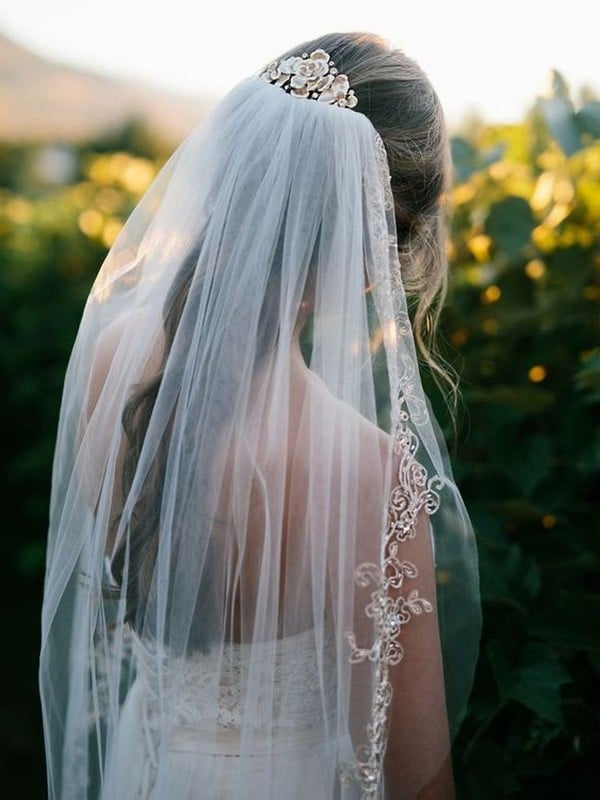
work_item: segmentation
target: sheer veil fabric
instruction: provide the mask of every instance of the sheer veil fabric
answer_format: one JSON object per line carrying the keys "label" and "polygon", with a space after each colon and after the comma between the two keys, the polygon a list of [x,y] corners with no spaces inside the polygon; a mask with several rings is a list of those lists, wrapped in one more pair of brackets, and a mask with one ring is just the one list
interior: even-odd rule
{"label": "sheer veil fabric", "polygon": [[54,462],[42,630],[40,677],[50,798],[412,798],[441,768],[464,712],[473,676],[480,627],[477,562],[473,533],[421,385],[402,281],[387,160],[382,140],[361,111],[299,99],[255,76],[240,82],[173,154],[134,211],[104,261],[87,301],[65,379]]}

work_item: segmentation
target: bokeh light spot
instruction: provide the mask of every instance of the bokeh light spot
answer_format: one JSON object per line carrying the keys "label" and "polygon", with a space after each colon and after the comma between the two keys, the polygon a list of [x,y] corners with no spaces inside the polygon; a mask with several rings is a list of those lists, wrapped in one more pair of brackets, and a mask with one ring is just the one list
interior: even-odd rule
{"label": "bokeh light spot", "polygon": [[25,224],[29,222],[33,215],[33,209],[31,204],[23,198],[19,197],[12,197],[5,203],[5,213],[11,222],[17,224]]}
{"label": "bokeh light spot", "polygon": [[547,369],[542,365],[535,365],[529,369],[528,373],[528,377],[531,382],[536,383],[542,382],[546,378],[547,374]]}
{"label": "bokeh light spot", "polygon": [[466,329],[457,329],[450,334],[450,339],[453,345],[457,347],[463,346],[467,342],[469,337]]}
{"label": "bokeh light spot", "polygon": [[123,226],[123,222],[119,219],[114,217],[108,219],[105,224],[102,231],[102,242],[107,248],[111,246],[120,232]]}
{"label": "bokeh light spot", "polygon": [[139,158],[135,158],[130,160],[123,172],[120,176],[120,180],[125,189],[135,194],[141,194],[147,189],[154,177],[155,173],[155,169],[153,163],[147,159]]}
{"label": "bokeh light spot", "polygon": [[491,285],[484,290],[481,294],[481,302],[485,304],[491,304],[498,301],[500,298],[502,293],[500,288],[496,285]]}
{"label": "bokeh light spot", "polygon": [[484,319],[482,323],[482,329],[485,333],[489,335],[493,335],[497,333],[499,329],[499,324],[496,318],[489,317]]}
{"label": "bokeh light spot", "polygon": [[479,234],[469,238],[468,245],[469,249],[478,262],[483,262],[489,260],[492,242],[492,238],[485,234]]}
{"label": "bokeh light spot", "polygon": [[537,280],[543,277],[546,271],[545,263],[540,259],[533,259],[527,263],[525,267],[525,272],[528,277],[533,280]]}
{"label": "bokeh light spot", "polygon": [[88,237],[96,237],[100,235],[103,225],[103,216],[97,209],[88,208],[81,212],[78,217],[78,225],[81,231]]}

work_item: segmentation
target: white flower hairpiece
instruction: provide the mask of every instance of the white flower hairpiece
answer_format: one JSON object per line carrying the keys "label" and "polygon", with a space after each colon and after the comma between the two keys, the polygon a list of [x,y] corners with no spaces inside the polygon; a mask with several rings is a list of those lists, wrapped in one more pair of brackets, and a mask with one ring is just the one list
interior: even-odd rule
{"label": "white flower hairpiece", "polygon": [[312,99],[341,107],[355,108],[358,101],[353,89],[350,88],[348,77],[339,73],[327,52],[321,49],[316,49],[309,54],[305,52],[300,56],[294,56],[269,63],[259,76],[271,83],[282,88],[293,96]]}

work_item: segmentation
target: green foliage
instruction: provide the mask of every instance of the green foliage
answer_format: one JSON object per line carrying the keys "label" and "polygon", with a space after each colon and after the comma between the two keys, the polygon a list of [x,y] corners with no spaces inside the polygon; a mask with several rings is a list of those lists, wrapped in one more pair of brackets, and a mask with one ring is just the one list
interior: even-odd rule
{"label": "green foliage", "polygon": [[[540,101],[522,125],[485,127],[472,134],[467,146],[455,144],[456,178],[452,193],[451,290],[443,321],[444,335],[461,355],[465,419],[455,452],[456,472],[478,534],[485,631],[470,710],[455,748],[461,798],[565,797],[575,789],[585,796],[590,791],[598,740],[598,708],[592,691],[600,665],[600,599],[592,591],[600,566],[595,538],[598,522],[596,495],[600,454],[597,414],[600,401],[600,356],[598,333],[600,198],[600,144],[594,123],[599,105],[593,101],[576,111],[563,80],[556,74],[553,97]],[[495,162],[476,154],[500,151]]]}
{"label": "green foliage", "polygon": [[596,101],[588,102],[576,111],[571,100],[568,87],[560,73],[554,70],[552,82],[552,95],[547,98],[540,98],[539,103],[552,134],[564,152],[568,155],[572,155],[592,140],[600,137],[600,102]]}
{"label": "green foliage", "polygon": [[[556,797],[591,793],[598,745],[598,710],[592,690],[600,669],[600,598],[593,592],[600,565],[594,537],[598,523],[594,491],[600,467],[600,431],[596,423],[600,401],[600,350],[598,343],[600,192],[600,105],[592,99],[576,110],[563,79],[555,74],[553,95],[538,102],[521,125],[480,126],[451,141],[456,174],[451,196],[450,291],[441,328],[462,374],[464,407],[454,452],[455,470],[478,536],[484,623],[481,653],[469,712],[455,744],[455,766],[460,798],[467,800]],[[0,366],[4,379],[0,439],[3,466],[2,580],[8,591],[21,598],[29,592],[29,616],[17,615],[15,639],[38,620],[52,454],[64,371],[87,293],[107,247],[168,153],[135,123],[107,138],[70,151],[71,175],[63,184],[53,171],[44,184],[33,166],[48,163],[40,148],[2,145],[0,153]],[[35,702],[35,683],[30,675],[19,708]],[[15,747],[26,747],[32,735],[23,729]],[[32,743],[24,761],[31,765],[39,756]],[[444,417],[443,402],[431,391],[439,416]]]}

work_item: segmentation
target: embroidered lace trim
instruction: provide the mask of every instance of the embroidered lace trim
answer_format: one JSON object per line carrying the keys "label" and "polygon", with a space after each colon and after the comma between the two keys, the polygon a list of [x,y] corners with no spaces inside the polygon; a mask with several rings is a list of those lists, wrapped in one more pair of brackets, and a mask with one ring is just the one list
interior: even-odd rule
{"label": "embroidered lace trim", "polygon": [[[212,741],[220,731],[237,731],[251,719],[254,730],[267,732],[270,736],[284,740],[287,735],[297,737],[321,725],[324,708],[323,687],[335,687],[335,643],[330,628],[324,630],[323,663],[319,663],[315,646],[316,627],[293,636],[262,643],[246,644],[230,643],[205,654],[198,653],[184,657],[161,656],[151,644],[134,636],[134,651],[138,676],[142,690],[142,723],[145,745],[144,769],[137,800],[146,800],[155,781],[161,743],[161,726],[157,684],[162,682],[169,729],[180,728],[209,732]],[[256,699],[249,714],[244,705],[250,673]],[[324,701],[333,712],[336,697],[332,695]],[[157,660],[162,660],[161,677],[157,672]]]}
{"label": "embroidered lace trim", "polygon": [[[413,617],[433,610],[432,603],[415,588],[399,594],[406,581],[418,578],[418,569],[412,562],[402,559],[401,544],[416,535],[418,514],[423,511],[431,516],[440,506],[439,490],[445,482],[437,475],[430,477],[416,456],[420,441],[409,425],[422,425],[428,421],[427,408],[415,391],[415,363],[407,354],[401,354],[397,366],[394,359],[390,360],[390,385],[392,389],[392,413],[393,451],[399,458],[398,472],[391,490],[386,511],[381,564],[364,562],[355,569],[355,582],[362,587],[374,587],[364,611],[367,617],[373,620],[374,636],[371,646],[359,647],[354,631],[345,634],[350,647],[350,663],[372,662],[374,670],[374,689],[371,708],[371,718],[366,731],[367,742],[356,749],[354,764],[344,764],[341,771],[345,781],[358,780],[365,800],[372,800],[380,795],[382,784],[382,773],[388,733],[388,711],[393,693],[390,670],[402,660],[404,653],[400,639],[402,629]],[[376,148],[381,178],[379,186],[366,187],[371,192],[384,192],[383,202],[375,203],[376,208],[384,208],[384,213],[371,215],[370,227],[380,261],[375,265],[377,281],[374,291],[379,291],[387,322],[392,321],[392,346],[411,329],[401,293],[394,284],[399,276],[389,275],[389,248],[397,248],[397,241],[390,232],[393,203],[387,158],[383,141],[377,135]],[[389,593],[393,588],[396,599]]]}

